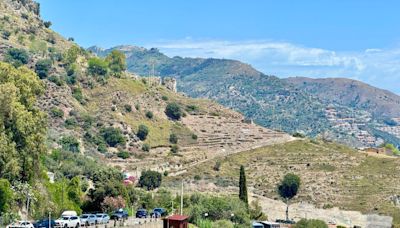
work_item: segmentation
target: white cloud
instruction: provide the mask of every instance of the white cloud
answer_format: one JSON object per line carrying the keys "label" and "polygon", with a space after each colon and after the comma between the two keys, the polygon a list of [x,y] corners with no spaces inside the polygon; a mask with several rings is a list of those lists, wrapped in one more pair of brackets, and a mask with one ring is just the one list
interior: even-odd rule
{"label": "white cloud", "polygon": [[281,77],[296,76],[321,77],[346,77],[360,80],[378,87],[390,90],[400,94],[400,49],[393,49],[389,50],[372,48],[357,52],[340,52],[318,48],[306,47],[286,42],[277,42],[265,40],[257,40],[234,42],[230,41],[212,40],[195,40],[191,38],[187,38],[183,40],[166,41],[145,45],[148,47],[157,47],[169,56],[198,57],[206,57],[236,59],[251,64],[257,69],[267,74],[276,75]]}

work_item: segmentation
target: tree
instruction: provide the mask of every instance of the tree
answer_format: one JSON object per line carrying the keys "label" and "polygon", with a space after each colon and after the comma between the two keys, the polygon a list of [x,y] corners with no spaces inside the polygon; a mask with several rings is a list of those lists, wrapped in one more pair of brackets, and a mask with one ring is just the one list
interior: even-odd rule
{"label": "tree", "polygon": [[46,21],[43,23],[46,28],[49,28],[52,24],[52,22],[50,21]]}
{"label": "tree", "polygon": [[239,196],[240,200],[242,200],[248,207],[248,199],[247,186],[246,179],[245,170],[243,165],[240,166],[240,171],[239,188]]}
{"label": "tree", "polygon": [[0,179],[0,215],[5,212],[10,211],[11,204],[13,199],[13,193],[12,191],[10,182],[6,179]]}
{"label": "tree", "polygon": [[106,61],[110,70],[114,76],[120,76],[122,72],[126,70],[126,59],[125,54],[117,50],[113,50],[106,58]]}
{"label": "tree", "polygon": [[284,199],[285,199],[287,205],[286,212],[286,219],[289,220],[289,200],[296,196],[299,188],[300,188],[300,177],[294,174],[290,173],[285,175],[284,179],[282,181],[278,186],[278,191],[280,196]]}
{"label": "tree", "polygon": [[106,196],[101,204],[101,206],[104,212],[108,212],[109,213],[118,209],[124,208],[126,207],[126,203],[125,199],[120,196],[115,197],[107,196]]}
{"label": "tree", "polygon": [[52,65],[52,61],[48,59],[44,59],[37,61],[37,63],[35,65],[35,71],[39,77],[40,78],[42,79],[47,78],[49,71]]}
{"label": "tree", "polygon": [[142,124],[140,125],[139,126],[137,134],[138,138],[143,141],[144,140],[146,139],[149,132],[149,130],[147,126]]}
{"label": "tree", "polygon": [[102,59],[95,57],[93,57],[88,60],[88,70],[89,74],[99,76],[104,76],[107,74],[108,70],[108,66],[107,62]]}
{"label": "tree", "polygon": [[64,136],[60,141],[61,144],[63,149],[67,151],[74,152],[76,153],[80,151],[79,142],[75,137],[71,136]]}
{"label": "tree", "polygon": [[44,86],[35,73],[25,67],[15,68],[9,64],[0,62],[0,159],[0,178],[5,178],[11,181],[19,180],[22,181],[28,181],[40,174],[39,168],[40,156],[46,151],[45,146],[45,138],[47,131],[46,115],[35,106],[37,97],[41,96],[44,91]]}
{"label": "tree", "polygon": [[122,134],[121,130],[119,128],[107,127],[109,128],[105,128],[101,129],[101,132],[100,132],[105,141],[109,146],[114,147],[121,144],[121,145],[125,143],[126,141],[125,137]]}
{"label": "tree", "polygon": [[250,218],[253,220],[263,221],[268,220],[268,217],[263,213],[262,208],[260,205],[258,200],[253,200],[250,204],[249,215],[250,213]]}
{"label": "tree", "polygon": [[170,143],[175,144],[179,143],[178,142],[178,138],[176,134],[172,133],[172,135],[171,133],[169,139]]}
{"label": "tree", "polygon": [[328,226],[324,221],[315,219],[301,219],[301,220],[297,222],[294,226],[294,228],[328,228]]}
{"label": "tree", "polygon": [[183,112],[180,106],[176,103],[169,103],[166,108],[165,112],[168,117],[174,120],[180,120],[183,114]]}
{"label": "tree", "polygon": [[7,50],[7,51],[4,58],[4,61],[9,63],[13,65],[14,67],[18,67],[22,65],[27,64],[29,60],[29,56],[27,52],[23,49],[11,48]]}
{"label": "tree", "polygon": [[140,177],[139,182],[139,186],[148,190],[152,190],[157,188],[160,186],[162,181],[162,177],[161,173],[154,171],[149,170],[147,171],[143,171]]}

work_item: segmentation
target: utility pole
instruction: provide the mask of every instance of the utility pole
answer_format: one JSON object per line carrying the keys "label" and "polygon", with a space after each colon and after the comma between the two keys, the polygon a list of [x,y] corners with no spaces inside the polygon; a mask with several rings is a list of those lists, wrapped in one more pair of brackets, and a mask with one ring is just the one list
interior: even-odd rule
{"label": "utility pole", "polygon": [[183,215],[183,181],[182,179],[181,192],[181,204],[180,211],[180,215]]}

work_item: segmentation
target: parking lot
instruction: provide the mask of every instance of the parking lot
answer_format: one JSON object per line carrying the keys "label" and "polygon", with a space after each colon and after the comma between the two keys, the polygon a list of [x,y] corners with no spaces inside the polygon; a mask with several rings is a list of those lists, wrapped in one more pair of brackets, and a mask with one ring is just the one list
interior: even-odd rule
{"label": "parking lot", "polygon": [[111,221],[107,224],[101,224],[94,226],[88,226],[91,228],[102,228],[119,227],[138,228],[158,228],[162,227],[162,220],[160,219],[148,218],[144,219],[134,218],[132,217],[125,221],[126,222],[119,221],[109,220]]}

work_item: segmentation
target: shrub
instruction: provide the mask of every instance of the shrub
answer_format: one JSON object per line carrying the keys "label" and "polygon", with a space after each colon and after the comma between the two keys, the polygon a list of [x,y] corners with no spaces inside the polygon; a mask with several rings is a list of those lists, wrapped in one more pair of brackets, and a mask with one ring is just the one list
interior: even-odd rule
{"label": "shrub", "polygon": [[199,111],[199,110],[198,106],[194,105],[187,105],[186,108],[187,111],[190,112],[195,112]]}
{"label": "shrub", "polygon": [[52,117],[61,118],[64,116],[64,113],[61,109],[54,107],[52,108],[51,108],[50,112]]}
{"label": "shrub", "polygon": [[143,141],[144,140],[146,139],[149,132],[149,130],[147,126],[142,124],[140,126],[139,124],[137,135],[139,139]]}
{"label": "shrub", "polygon": [[46,21],[43,23],[46,28],[49,28],[52,24],[52,22],[50,21]]}
{"label": "shrub", "polygon": [[305,138],[305,135],[301,133],[297,132],[293,134],[293,137],[301,138]]}
{"label": "shrub", "polygon": [[163,95],[162,98],[162,100],[167,101],[168,101],[169,98],[167,96]]}
{"label": "shrub", "polygon": [[150,145],[148,144],[143,144],[142,146],[142,150],[146,152],[149,152],[150,150]]}
{"label": "shrub", "polygon": [[220,171],[221,163],[221,161],[216,161],[216,162],[213,168],[215,171]]}
{"label": "shrub", "polygon": [[178,142],[178,138],[176,134],[170,134],[169,141],[169,142],[173,144],[177,144]]}
{"label": "shrub", "polygon": [[130,156],[129,152],[125,151],[121,151],[117,153],[117,155],[119,158],[126,159],[130,158]]}
{"label": "shrub", "polygon": [[107,151],[107,147],[105,143],[100,143],[97,148],[98,151],[102,153],[106,153]]}
{"label": "shrub", "polygon": [[194,178],[194,180],[201,180],[201,179],[200,175],[195,175]]}
{"label": "shrub", "polygon": [[179,147],[176,145],[172,145],[170,151],[172,154],[177,154],[179,150]]}
{"label": "shrub", "polygon": [[84,101],[84,99],[81,88],[74,88],[72,92],[72,96],[78,101],[81,103],[85,102]]}
{"label": "shrub", "polygon": [[3,31],[2,35],[3,39],[8,40],[11,35],[11,32],[7,31]]}
{"label": "shrub", "polygon": [[140,109],[140,104],[135,104],[135,108],[138,112]]}
{"label": "shrub", "polygon": [[77,126],[78,124],[76,118],[72,117],[67,119],[66,119],[64,123],[66,128],[69,129],[71,129]]}
{"label": "shrub", "polygon": [[7,179],[0,179],[0,214],[2,214],[5,212],[10,211],[13,200],[13,192],[11,186],[11,185]]}
{"label": "shrub", "polygon": [[296,228],[328,228],[328,225],[323,221],[315,219],[302,219],[296,223],[293,227]]}
{"label": "shrub", "polygon": [[183,112],[180,106],[176,103],[169,103],[166,108],[165,112],[168,117],[174,120],[180,120],[183,114]]}
{"label": "shrub", "polygon": [[198,138],[198,136],[197,135],[193,133],[191,136],[191,137],[193,140],[197,140]]}
{"label": "shrub", "polygon": [[60,143],[63,149],[67,151],[74,152],[79,152],[79,142],[75,137],[71,136],[64,136],[60,141]]}
{"label": "shrub", "polygon": [[107,62],[102,59],[95,57],[93,57],[88,60],[88,70],[89,74],[93,75],[104,76],[107,74],[108,70],[108,66]]}
{"label": "shrub", "polygon": [[44,60],[39,60],[35,65],[35,71],[39,77],[40,78],[42,79],[47,78],[49,71],[52,65],[52,61],[48,59],[42,59]]}
{"label": "shrub", "polygon": [[64,83],[62,79],[60,77],[56,76],[52,75],[54,76],[51,76],[47,79],[50,81],[54,83],[58,86],[62,86]]}
{"label": "shrub", "polygon": [[158,188],[161,184],[162,180],[162,176],[161,173],[154,171],[153,171],[150,170],[142,172],[142,173],[139,180],[139,186],[148,190],[152,190]]}
{"label": "shrub", "polygon": [[124,108],[126,112],[131,112],[132,110],[132,106],[128,104],[126,104],[125,103]]}
{"label": "shrub", "polygon": [[153,113],[151,111],[147,111],[145,115],[146,115],[147,118],[152,119],[153,117]]}
{"label": "shrub", "polygon": [[166,178],[167,177],[169,173],[166,169],[166,172],[165,170],[163,174]]}
{"label": "shrub", "polygon": [[125,137],[122,134],[121,130],[118,128],[109,127],[107,128],[102,128],[100,132],[105,141],[109,146],[113,147],[124,144],[126,141]]}
{"label": "shrub", "polygon": [[9,48],[11,49],[8,49],[4,59],[6,63],[7,62],[10,63],[16,67],[18,67],[20,66],[28,63],[29,59],[28,53],[25,50],[21,49],[13,48]]}

